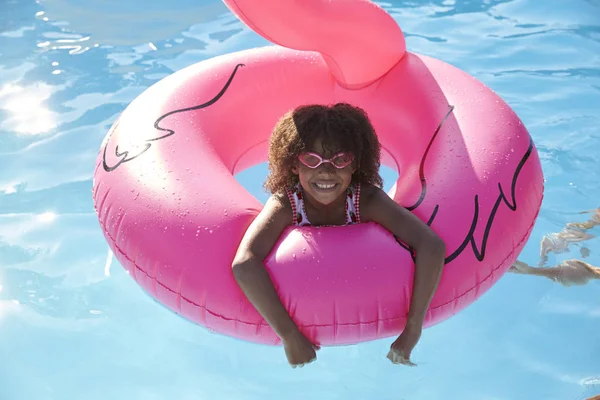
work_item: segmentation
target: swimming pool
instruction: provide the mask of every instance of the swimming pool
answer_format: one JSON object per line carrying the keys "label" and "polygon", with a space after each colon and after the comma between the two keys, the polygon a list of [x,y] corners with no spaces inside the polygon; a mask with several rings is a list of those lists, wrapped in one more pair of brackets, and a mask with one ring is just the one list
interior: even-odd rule
{"label": "swimming pool", "polygon": [[[321,349],[318,362],[300,370],[289,369],[281,349],[254,345],[215,335],[174,315],[147,297],[112,258],[96,221],[91,198],[91,178],[99,144],[119,112],[150,84],[183,67],[218,54],[268,44],[238,21],[219,1],[134,2],[57,0],[35,1],[17,0],[0,4],[0,355],[0,399],[283,399],[404,399],[582,399],[600,393],[600,346],[597,333],[600,327],[600,295],[598,281],[579,287],[565,288],[546,279],[508,274],[475,304],[457,316],[426,331],[413,356],[418,368],[394,367],[385,358],[391,339],[354,346]],[[600,85],[600,5],[597,1],[547,2],[543,12],[534,0],[512,1],[447,1],[379,2],[394,16],[406,33],[409,50],[437,57],[467,71],[499,93],[520,115],[537,144],[546,177],[545,200],[535,229],[520,259],[536,265],[540,239],[547,233],[560,231],[566,222],[586,220],[578,212],[599,207],[600,189],[599,129]],[[267,199],[260,187],[267,168],[263,164],[239,174],[239,179],[260,201]],[[585,244],[590,250],[587,262],[600,266],[600,243],[594,238]],[[551,255],[549,263],[582,256],[576,245],[570,254]],[[393,172],[385,170],[384,179],[392,183]]]}

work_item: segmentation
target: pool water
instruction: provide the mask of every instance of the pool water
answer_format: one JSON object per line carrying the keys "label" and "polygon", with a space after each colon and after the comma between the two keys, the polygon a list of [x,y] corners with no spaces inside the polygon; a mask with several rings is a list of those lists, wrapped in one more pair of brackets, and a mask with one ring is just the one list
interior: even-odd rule
{"label": "pool water", "polygon": [[[289,369],[282,349],[251,344],[211,333],[173,314],[147,296],[112,257],[97,222],[91,198],[92,175],[100,143],[119,112],[151,84],[188,65],[217,55],[268,44],[236,19],[221,2],[214,0],[131,1],[101,0],[1,0],[0,13],[0,400],[124,399],[418,399],[505,400],[521,399],[580,400],[600,393],[600,281],[570,288],[540,277],[508,274],[476,303],[450,320],[426,330],[413,355],[417,368],[392,365],[385,357],[393,338],[358,345],[321,349],[317,362],[301,369]],[[408,50],[433,56],[465,70],[492,88],[512,106],[527,126],[538,147],[546,179],[545,199],[535,229],[519,259],[533,265],[538,263],[540,239],[548,233],[560,231],[566,223],[590,218],[579,212],[600,207],[600,4],[597,0],[549,1],[526,0],[396,1],[378,3],[393,15],[405,32]],[[600,265],[600,241],[596,238],[571,246],[571,252],[549,255],[548,265],[583,256],[591,265]],[[267,171],[263,164],[239,173],[238,180],[261,201],[267,200],[261,186]],[[386,189],[393,183],[395,172],[385,168]]]}

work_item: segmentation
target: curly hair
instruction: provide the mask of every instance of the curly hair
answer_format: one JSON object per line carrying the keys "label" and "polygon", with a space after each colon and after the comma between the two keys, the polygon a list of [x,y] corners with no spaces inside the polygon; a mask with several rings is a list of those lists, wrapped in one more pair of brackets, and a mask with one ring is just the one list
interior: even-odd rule
{"label": "curly hair", "polygon": [[323,148],[331,154],[341,151],[353,153],[356,170],[352,177],[352,183],[370,184],[379,187],[383,187],[383,181],[379,173],[380,161],[380,144],[374,129],[367,115],[364,110],[346,103],[338,103],[333,105],[307,105],[299,107],[286,113],[277,123],[270,138],[268,158],[269,174],[264,184],[264,188],[272,194],[281,193],[285,188],[298,184],[298,176],[292,172],[292,168],[297,159],[298,155],[313,148],[317,139],[321,140]]}

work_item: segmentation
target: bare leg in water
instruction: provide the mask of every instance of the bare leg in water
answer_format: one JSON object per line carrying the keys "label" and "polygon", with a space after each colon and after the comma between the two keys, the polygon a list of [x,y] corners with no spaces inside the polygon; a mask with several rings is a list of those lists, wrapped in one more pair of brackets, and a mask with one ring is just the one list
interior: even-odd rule
{"label": "bare leg in water", "polygon": [[[556,233],[552,233],[544,236],[540,244],[540,266],[544,265],[547,260],[547,256],[550,252],[559,253],[568,251],[570,243],[582,242],[594,238],[594,235],[587,233],[588,230],[600,225],[600,208],[584,212],[592,214],[591,218],[582,223],[568,223],[566,227],[560,232]],[[581,254],[585,259],[589,254],[589,249],[582,247]]]}
{"label": "bare leg in water", "polygon": [[[540,246],[540,259],[539,268],[532,267],[525,263],[517,261],[510,267],[509,272],[523,274],[541,276],[548,278],[565,286],[582,285],[586,284],[591,280],[600,279],[600,269],[582,261],[573,259],[565,261],[555,266],[544,268],[540,268],[546,263],[548,253],[553,252],[557,253],[568,251],[568,247],[570,243],[580,242],[591,239],[595,235],[588,234],[586,231],[600,225],[600,208],[588,212],[593,213],[591,218],[587,221],[582,223],[570,223],[560,232],[547,235],[542,239]],[[589,254],[589,250],[583,246],[581,253],[584,258]]]}
{"label": "bare leg in water", "polygon": [[584,285],[593,280],[600,279],[600,269],[580,260],[571,259],[554,266],[546,268],[532,267],[525,263],[517,261],[510,267],[509,272],[523,274],[541,276],[548,278],[565,286]]}

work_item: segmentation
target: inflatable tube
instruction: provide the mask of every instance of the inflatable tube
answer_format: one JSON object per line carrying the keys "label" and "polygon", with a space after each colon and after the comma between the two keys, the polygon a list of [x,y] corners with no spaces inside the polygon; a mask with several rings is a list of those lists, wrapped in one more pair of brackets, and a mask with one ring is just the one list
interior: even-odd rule
{"label": "inflatable tube", "polygon": [[[538,154],[528,132],[512,109],[486,86],[464,72],[441,61],[405,51],[402,33],[389,14],[369,2],[320,0],[263,2],[248,0],[226,0],[227,5],[253,29],[279,45],[218,56],[176,72],[147,89],[124,110],[103,141],[94,175],[93,198],[102,230],[117,259],[146,292],[169,309],[216,332],[259,343],[280,344],[279,339],[244,296],[231,274],[232,259],[244,232],[263,206],[235,180],[234,173],[266,160],[268,137],[277,120],[287,111],[302,104],[347,102],[363,108],[370,116],[384,149],[383,163],[399,171],[399,178],[388,195],[429,224],[446,242],[447,254],[443,276],[426,317],[426,327],[451,317],[481,296],[503,275],[526,243],[542,201],[543,178]],[[291,227],[285,231],[265,263],[287,310],[306,335],[321,345],[349,344],[395,335],[403,329],[409,307],[414,267],[410,252],[378,225],[369,223],[345,227]]]}

